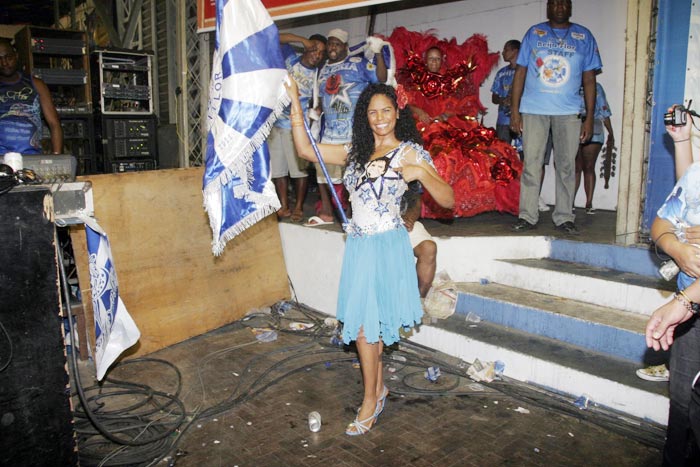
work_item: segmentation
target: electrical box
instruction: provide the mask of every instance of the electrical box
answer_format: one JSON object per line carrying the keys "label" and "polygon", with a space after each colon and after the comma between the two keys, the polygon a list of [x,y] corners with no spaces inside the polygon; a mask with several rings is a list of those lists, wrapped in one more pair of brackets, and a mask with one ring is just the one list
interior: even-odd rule
{"label": "electrical box", "polygon": [[93,51],[93,58],[96,89],[96,95],[100,95],[99,110],[104,115],[152,115],[154,111],[153,105],[152,68],[153,54],[147,52],[116,49],[106,49]]}

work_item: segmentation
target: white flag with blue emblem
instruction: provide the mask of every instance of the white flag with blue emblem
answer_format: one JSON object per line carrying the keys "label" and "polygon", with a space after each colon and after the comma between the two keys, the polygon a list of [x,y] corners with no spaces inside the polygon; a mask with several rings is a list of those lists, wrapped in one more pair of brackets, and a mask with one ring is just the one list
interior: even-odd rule
{"label": "white flag with blue emblem", "polygon": [[119,290],[116,272],[113,263],[111,249],[107,236],[94,221],[86,220],[86,227],[87,245],[89,256],[89,267],[93,309],[95,325],[95,352],[96,376],[98,380],[102,380],[107,370],[123,351],[135,344],[140,339],[140,332],[127,310],[119,295]]}
{"label": "white flag with blue emblem", "polygon": [[218,257],[223,251],[226,243],[247,228],[280,208],[270,173],[270,156],[265,141],[276,118],[290,102],[283,84],[287,72],[280,48],[278,31],[260,0],[216,0],[216,45],[212,66],[207,117],[208,136],[203,183],[204,207],[208,214],[213,235],[212,250]]}

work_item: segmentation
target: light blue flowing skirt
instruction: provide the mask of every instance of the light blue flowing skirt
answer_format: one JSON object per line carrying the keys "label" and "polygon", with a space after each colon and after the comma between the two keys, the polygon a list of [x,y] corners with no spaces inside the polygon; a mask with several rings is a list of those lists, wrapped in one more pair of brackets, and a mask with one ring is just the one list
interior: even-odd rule
{"label": "light blue flowing skirt", "polygon": [[337,311],[337,319],[343,323],[343,341],[347,344],[356,339],[361,327],[368,342],[373,343],[381,340],[388,346],[400,339],[399,332],[400,328],[408,328],[420,323],[423,312],[419,294],[414,257],[406,228],[401,228],[367,236],[347,236],[340,282]]}

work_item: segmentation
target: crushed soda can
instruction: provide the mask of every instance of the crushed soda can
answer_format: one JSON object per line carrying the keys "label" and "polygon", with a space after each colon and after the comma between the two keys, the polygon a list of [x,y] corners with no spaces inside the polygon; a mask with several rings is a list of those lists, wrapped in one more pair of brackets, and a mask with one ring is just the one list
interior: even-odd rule
{"label": "crushed soda can", "polygon": [[589,397],[587,394],[583,394],[580,396],[573,402],[575,406],[576,406],[580,409],[584,410],[588,409],[591,402],[590,399],[590,395]]}
{"label": "crushed soda can", "polygon": [[308,414],[308,424],[310,432],[316,432],[320,431],[322,423],[321,421],[321,417],[320,413],[316,411],[313,411]]}
{"label": "crushed soda can", "polygon": [[425,378],[429,381],[435,384],[441,375],[440,368],[438,367],[429,367],[424,374]]}

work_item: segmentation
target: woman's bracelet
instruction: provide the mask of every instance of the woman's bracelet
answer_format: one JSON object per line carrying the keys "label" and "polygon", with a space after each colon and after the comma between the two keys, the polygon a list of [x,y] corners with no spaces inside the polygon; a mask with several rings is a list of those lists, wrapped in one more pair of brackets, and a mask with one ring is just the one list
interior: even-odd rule
{"label": "woman's bracelet", "polygon": [[685,138],[687,139],[678,140],[674,140],[674,144],[676,143],[680,143],[685,142],[690,140],[690,138]]}
{"label": "woman's bracelet", "polygon": [[677,236],[675,232],[673,231],[666,231],[662,233],[661,233],[654,243],[657,244],[664,235],[671,234],[675,236],[677,239]]}
{"label": "woman's bracelet", "polygon": [[683,297],[680,293],[676,293],[675,295],[674,293],[674,299],[675,299],[679,302],[685,307],[687,311],[693,313],[693,311],[691,303]]}

